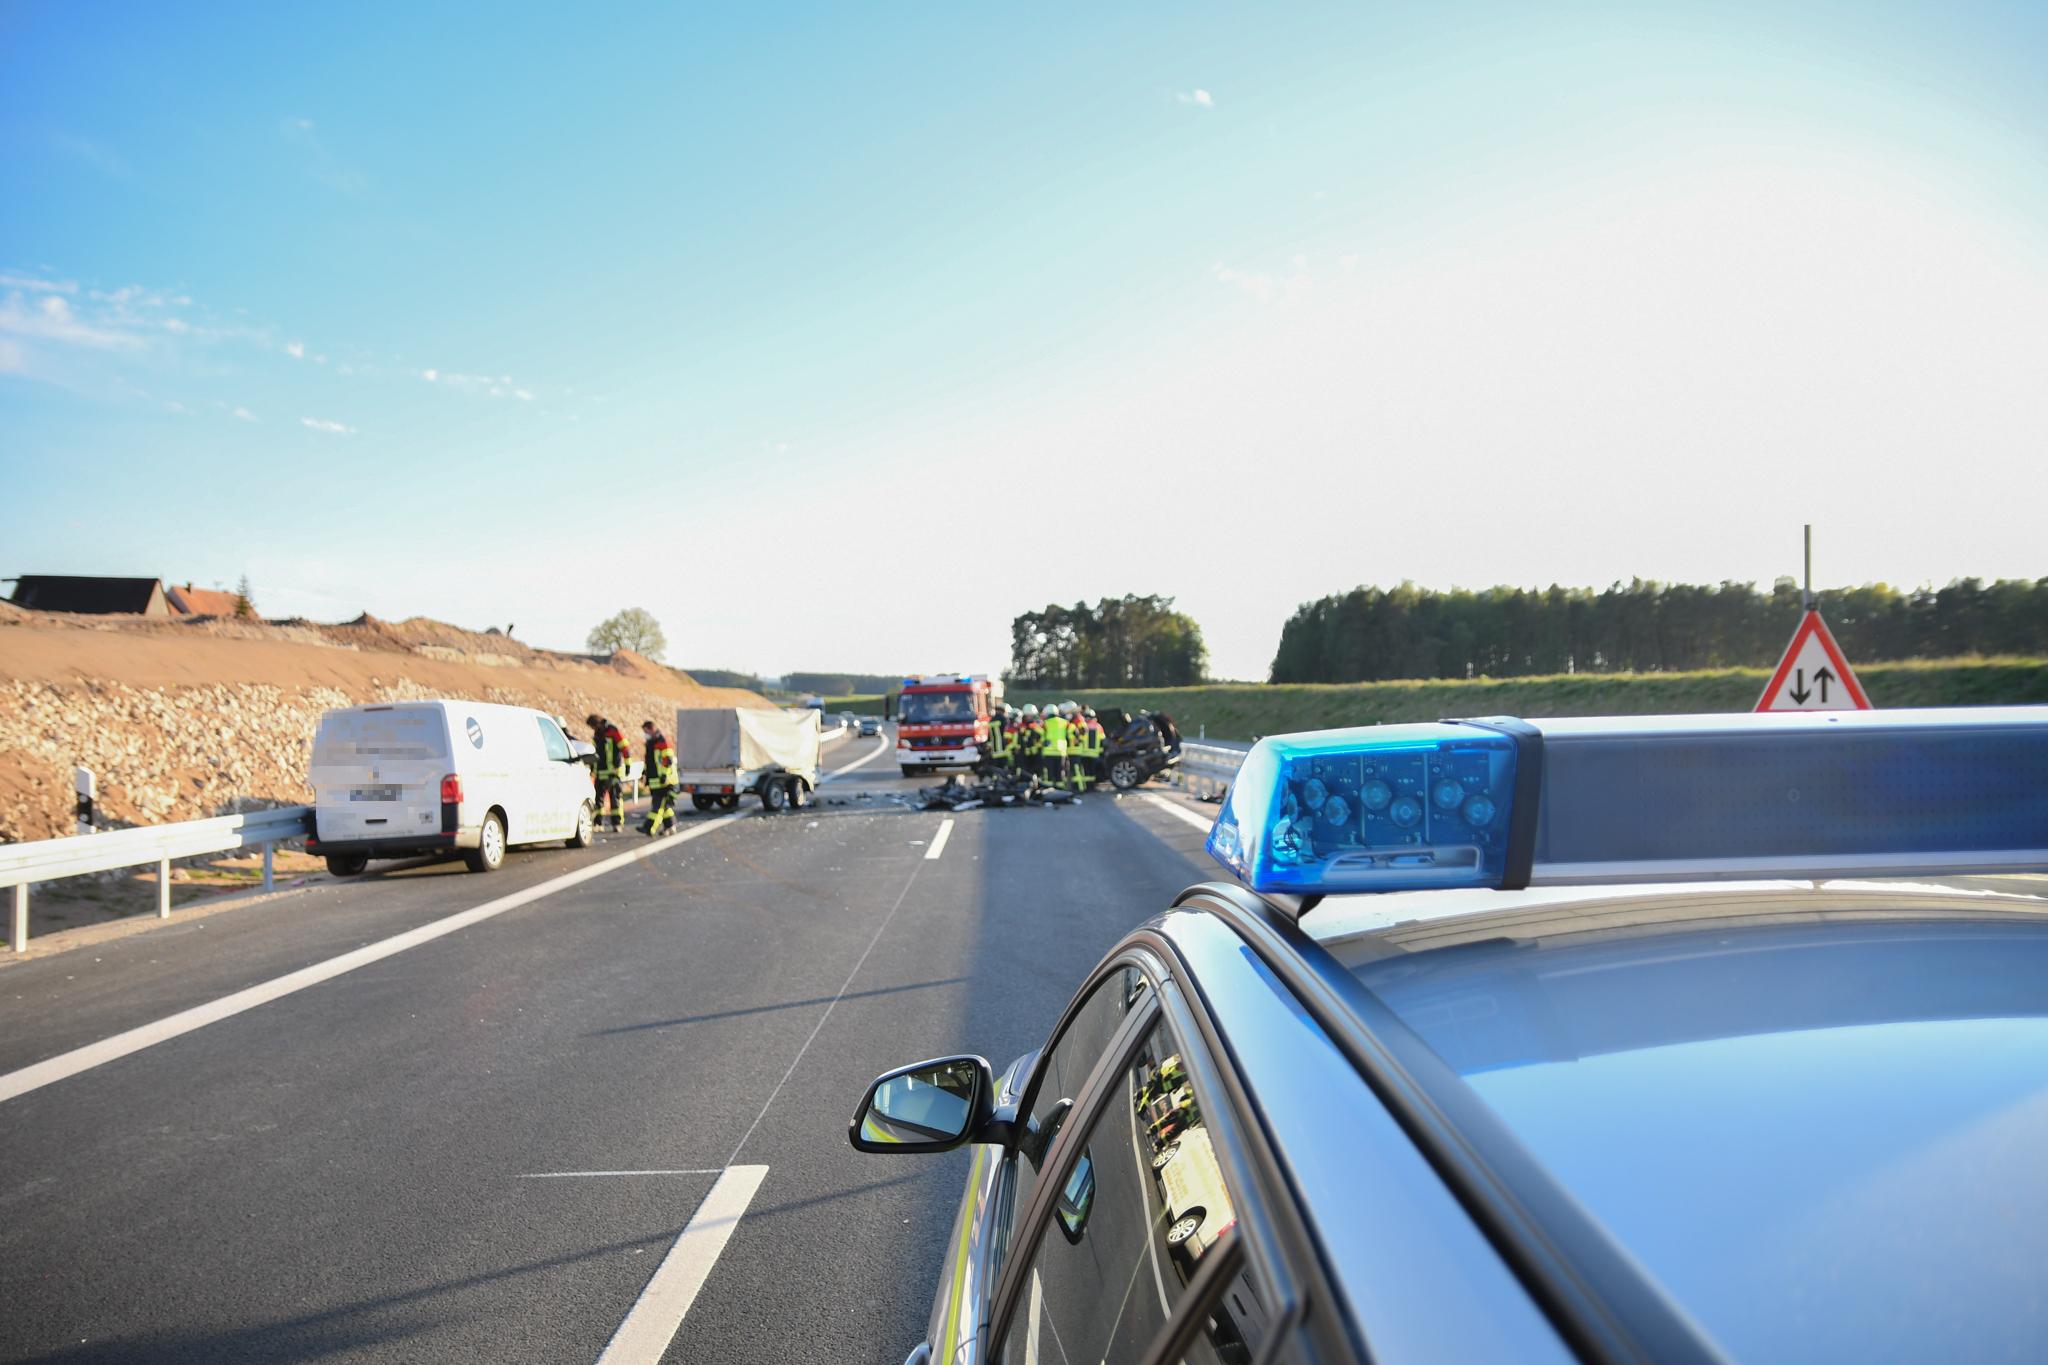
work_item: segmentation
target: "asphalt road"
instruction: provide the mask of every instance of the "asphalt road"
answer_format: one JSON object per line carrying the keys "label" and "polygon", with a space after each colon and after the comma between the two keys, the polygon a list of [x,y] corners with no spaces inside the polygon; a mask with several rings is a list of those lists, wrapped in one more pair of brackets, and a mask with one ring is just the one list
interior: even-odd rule
{"label": "asphalt road", "polygon": [[[844,739],[827,748],[827,769],[876,755],[823,788],[820,807],[777,818],[684,816],[683,829],[705,831],[458,929],[0,1101],[0,1359],[51,1361],[596,1361],[629,1316],[653,1317],[671,1268],[655,1273],[716,1184],[766,1167],[663,1360],[897,1362],[922,1335],[966,1155],[894,1159],[853,1153],[843,1129],[867,1080],[889,1066],[951,1051],[981,1051],[998,1065],[1041,1042],[1076,984],[1115,939],[1207,873],[1198,830],[1143,797],[1094,796],[1077,808],[920,813],[893,799],[912,789],[873,740]],[[650,846],[630,833],[587,851],[518,851],[489,878],[447,864],[412,865],[0,969],[0,1081],[89,1046]]]}

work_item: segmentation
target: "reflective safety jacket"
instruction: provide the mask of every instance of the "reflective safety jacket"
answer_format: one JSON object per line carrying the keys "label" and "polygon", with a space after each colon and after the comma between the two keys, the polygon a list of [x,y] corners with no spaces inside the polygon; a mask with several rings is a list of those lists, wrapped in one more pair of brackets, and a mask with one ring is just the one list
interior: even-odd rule
{"label": "reflective safety jacket", "polygon": [[988,728],[988,744],[989,758],[1002,759],[1007,752],[1008,744],[1004,729],[1000,721],[991,721]]}
{"label": "reflective safety jacket", "polygon": [[596,774],[602,778],[621,776],[626,766],[627,745],[624,736],[616,726],[608,724],[593,729],[593,744],[596,751]]}
{"label": "reflective safety jacket", "polygon": [[1043,728],[1036,718],[1024,721],[1019,732],[1019,751],[1027,755],[1037,755],[1041,750],[1043,739]]}
{"label": "reflective safety jacket", "polygon": [[650,787],[672,787],[677,785],[676,772],[676,762],[673,746],[665,734],[657,730],[645,745],[644,766],[646,781]]}
{"label": "reflective safety jacket", "polygon": [[1044,735],[1042,752],[1048,756],[1064,756],[1068,751],[1067,737],[1069,725],[1063,717],[1055,714],[1044,719],[1043,726]]}
{"label": "reflective safety jacket", "polygon": [[1090,755],[1099,758],[1103,756],[1106,750],[1106,730],[1099,720],[1091,719],[1086,721],[1089,734]]}

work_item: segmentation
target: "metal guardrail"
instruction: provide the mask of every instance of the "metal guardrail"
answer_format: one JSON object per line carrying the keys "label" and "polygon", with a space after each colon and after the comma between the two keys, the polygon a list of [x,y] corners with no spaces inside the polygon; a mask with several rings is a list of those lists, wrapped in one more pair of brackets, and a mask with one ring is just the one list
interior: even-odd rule
{"label": "metal guardrail", "polygon": [[280,841],[305,837],[311,830],[311,807],[295,806],[259,810],[207,819],[0,845],[0,888],[13,887],[8,943],[14,952],[25,952],[28,936],[28,905],[30,884],[156,862],[158,866],[158,916],[168,918],[170,911],[170,864],[173,859],[261,846],[263,857],[263,889],[274,890],[274,844]]}
{"label": "metal guardrail", "polygon": [[1228,789],[1249,749],[1195,741],[1182,741],[1180,763],[1168,771],[1173,784],[1198,796],[1209,796]]}

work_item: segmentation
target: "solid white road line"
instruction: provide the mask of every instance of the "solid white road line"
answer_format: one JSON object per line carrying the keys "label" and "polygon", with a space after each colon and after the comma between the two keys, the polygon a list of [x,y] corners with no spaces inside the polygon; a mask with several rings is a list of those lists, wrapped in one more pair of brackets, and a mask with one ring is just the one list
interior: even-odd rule
{"label": "solid white road line", "polygon": [[1214,821],[1206,818],[1169,799],[1155,794],[1145,793],[1147,800],[1174,817],[1206,833],[1213,829]]}
{"label": "solid white road line", "polygon": [[727,1167],[674,1243],[599,1358],[598,1365],[658,1365],[768,1171],[765,1164]]}
{"label": "solid white road line", "polygon": [[539,884],[286,975],[1,1076],[0,1103],[326,981],[640,861],[751,815],[736,813],[693,824],[678,833],[649,841],[647,845],[585,866]]}
{"label": "solid white road line", "polygon": [[889,736],[882,735],[874,748],[852,762],[824,775],[821,779],[821,783],[832,782],[872,761],[890,748],[893,742]]}
{"label": "solid white road line", "polygon": [[642,1176],[694,1176],[722,1174],[724,1168],[700,1168],[696,1169],[666,1169],[587,1171],[573,1171],[521,1174],[516,1178],[529,1179],[555,1179]]}
{"label": "solid white road line", "polygon": [[942,823],[924,855],[924,860],[938,860],[941,856],[955,824],[954,818],[948,817]]}

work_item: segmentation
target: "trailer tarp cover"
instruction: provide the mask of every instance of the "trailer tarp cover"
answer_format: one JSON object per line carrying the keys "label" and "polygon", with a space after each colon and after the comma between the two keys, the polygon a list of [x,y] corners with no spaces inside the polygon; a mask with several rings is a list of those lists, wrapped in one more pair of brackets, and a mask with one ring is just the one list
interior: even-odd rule
{"label": "trailer tarp cover", "polygon": [[795,711],[761,708],[679,709],[675,742],[680,770],[735,769],[748,771],[776,765],[797,773],[814,776],[818,766],[821,742],[820,713],[813,709]]}

